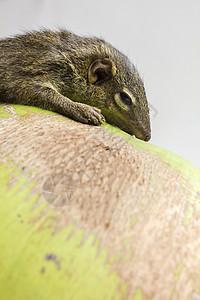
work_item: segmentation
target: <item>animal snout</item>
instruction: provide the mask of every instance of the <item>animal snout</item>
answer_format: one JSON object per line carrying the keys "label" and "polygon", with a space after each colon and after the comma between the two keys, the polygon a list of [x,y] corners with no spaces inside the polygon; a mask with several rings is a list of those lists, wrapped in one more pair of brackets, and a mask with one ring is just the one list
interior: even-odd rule
{"label": "animal snout", "polygon": [[144,141],[149,141],[151,138],[151,134],[149,133],[144,137]]}

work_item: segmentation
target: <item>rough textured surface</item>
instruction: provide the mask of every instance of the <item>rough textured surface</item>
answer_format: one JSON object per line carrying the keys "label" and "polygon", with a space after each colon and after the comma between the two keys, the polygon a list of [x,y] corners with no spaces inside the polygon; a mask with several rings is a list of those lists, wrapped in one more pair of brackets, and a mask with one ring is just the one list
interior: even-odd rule
{"label": "rough textured surface", "polygon": [[[43,207],[36,216],[30,216],[29,222],[36,223],[41,221],[39,229],[50,228],[53,236],[59,235],[63,229],[73,225],[68,240],[72,239],[80,229],[84,232],[78,247],[82,249],[92,235],[94,238],[93,247],[98,240],[97,256],[106,249],[105,261],[110,270],[111,274],[117,274],[119,280],[117,288],[119,298],[113,295],[114,299],[200,299],[200,228],[199,224],[200,214],[200,170],[174,155],[135,139],[125,134],[119,135],[119,131],[109,126],[105,127],[98,127],[81,124],[61,116],[34,108],[3,105],[0,111],[0,135],[0,149],[1,153],[0,162],[2,166],[15,167],[15,174],[8,182],[8,188],[12,189],[14,185],[20,178],[25,177],[29,183],[34,183],[24,198],[27,203],[34,194],[38,196],[33,205],[36,209]],[[60,265],[55,255],[46,256],[58,269]],[[94,294],[89,299],[104,299]],[[53,212],[49,218],[49,211]],[[112,299],[111,295],[105,299]],[[95,278],[95,273],[90,275]],[[166,156],[171,158],[162,159]]]}

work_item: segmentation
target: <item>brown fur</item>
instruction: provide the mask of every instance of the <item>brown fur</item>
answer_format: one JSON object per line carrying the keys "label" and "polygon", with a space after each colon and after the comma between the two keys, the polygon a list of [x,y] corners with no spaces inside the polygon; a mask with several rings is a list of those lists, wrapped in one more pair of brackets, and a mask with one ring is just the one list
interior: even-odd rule
{"label": "brown fur", "polygon": [[[11,38],[0,40],[0,101],[2,102],[23,104],[37,106],[49,110],[55,111],[81,122],[99,125],[103,122],[105,117],[108,122],[137,137],[144,140],[150,140],[150,128],[149,111],[143,84],[136,69],[126,56],[103,40],[96,38],[92,38],[80,37],[68,31],[62,30],[55,32],[48,30],[29,33]],[[122,96],[128,94],[123,90],[128,91],[129,98],[124,100]],[[116,95],[120,99],[116,102]]]}

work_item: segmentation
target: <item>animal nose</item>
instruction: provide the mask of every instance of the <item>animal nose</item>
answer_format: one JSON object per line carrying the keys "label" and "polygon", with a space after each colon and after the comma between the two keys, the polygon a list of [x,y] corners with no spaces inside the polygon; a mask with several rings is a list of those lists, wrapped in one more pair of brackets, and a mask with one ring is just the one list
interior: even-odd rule
{"label": "animal nose", "polygon": [[144,141],[149,141],[151,138],[151,134],[150,133],[146,135],[144,139]]}

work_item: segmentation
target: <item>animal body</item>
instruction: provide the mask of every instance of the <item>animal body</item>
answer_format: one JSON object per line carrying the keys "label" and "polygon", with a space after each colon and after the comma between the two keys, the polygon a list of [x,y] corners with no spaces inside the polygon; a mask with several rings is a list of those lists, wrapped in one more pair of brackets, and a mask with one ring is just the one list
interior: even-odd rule
{"label": "animal body", "polygon": [[151,136],[149,110],[143,83],[136,69],[127,57],[107,42],[101,39],[95,38],[80,37],[68,31],[62,29],[58,31],[45,30],[32,32],[26,34],[0,40],[0,101],[6,103],[14,103],[35,106],[60,113],[80,122],[99,125],[105,121],[118,127],[128,133],[135,136],[140,139],[148,141]]}

